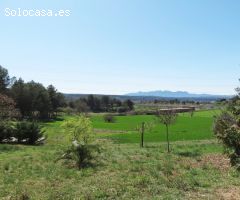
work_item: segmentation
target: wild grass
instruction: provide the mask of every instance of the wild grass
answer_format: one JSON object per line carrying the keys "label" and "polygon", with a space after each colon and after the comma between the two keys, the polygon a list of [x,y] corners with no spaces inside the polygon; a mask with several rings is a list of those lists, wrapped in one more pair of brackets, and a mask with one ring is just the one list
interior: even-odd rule
{"label": "wild grass", "polygon": [[[166,153],[166,144],[163,142],[157,142],[147,143],[145,148],[140,148],[138,144],[134,143],[115,143],[109,139],[98,139],[98,142],[102,148],[101,152],[95,161],[95,165],[79,170],[68,164],[60,161],[56,162],[56,159],[62,151],[70,143],[64,134],[61,127],[62,121],[57,121],[44,124],[48,138],[45,145],[41,146],[7,145],[0,144],[0,199],[38,199],[42,200],[51,199],[219,199],[223,198],[219,192],[231,187],[240,188],[240,174],[230,167],[227,160],[223,159],[221,146],[215,140],[183,141],[176,141],[171,143],[171,154]],[[213,156],[219,162],[215,164],[212,161]]]}

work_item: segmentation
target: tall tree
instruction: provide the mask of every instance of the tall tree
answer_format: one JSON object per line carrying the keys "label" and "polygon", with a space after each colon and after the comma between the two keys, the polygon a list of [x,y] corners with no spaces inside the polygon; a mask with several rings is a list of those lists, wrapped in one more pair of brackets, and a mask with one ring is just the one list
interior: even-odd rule
{"label": "tall tree", "polygon": [[131,110],[130,111],[134,109],[134,103],[129,99],[125,101],[124,100],[124,105],[129,109],[127,110]]}
{"label": "tall tree", "polygon": [[63,95],[57,91],[57,90],[53,85],[49,85],[47,89],[50,100],[50,109],[52,114],[55,113],[57,115],[58,108],[64,106],[65,104],[65,100],[64,95]]}
{"label": "tall tree", "polygon": [[0,93],[6,93],[7,88],[10,83],[10,77],[8,73],[8,70],[4,68],[0,65]]}
{"label": "tall tree", "polygon": [[109,96],[102,96],[101,99],[101,106],[104,111],[109,111],[109,109],[111,105],[110,106],[110,101],[111,101]]}
{"label": "tall tree", "polygon": [[23,117],[25,116],[29,116],[31,115],[32,107],[32,96],[30,92],[26,86],[26,85],[22,79],[21,78],[17,80],[16,80],[12,86],[10,92],[11,96],[12,96],[16,103],[17,108],[19,109]]}

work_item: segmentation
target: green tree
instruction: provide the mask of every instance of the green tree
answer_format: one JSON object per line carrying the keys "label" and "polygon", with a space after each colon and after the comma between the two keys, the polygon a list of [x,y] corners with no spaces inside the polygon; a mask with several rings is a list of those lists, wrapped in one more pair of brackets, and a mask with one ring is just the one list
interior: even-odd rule
{"label": "green tree", "polygon": [[91,120],[83,115],[78,116],[80,117],[76,117],[70,120],[68,120],[63,123],[63,128],[65,129],[66,135],[67,133],[70,137],[70,141],[75,141],[80,144],[88,144],[93,141],[94,135],[92,124]]}
{"label": "green tree", "polygon": [[123,103],[127,108],[127,109],[131,111],[132,110],[134,109],[134,103],[129,99],[123,102],[125,103]]}
{"label": "green tree", "polygon": [[97,149],[95,145],[91,144],[94,140],[95,136],[93,130],[92,124],[89,118],[88,118],[83,115],[80,116],[75,118],[64,122],[63,127],[66,133],[69,137],[72,142],[72,144],[70,148],[66,151],[62,157],[62,159],[74,160],[78,168],[80,169],[87,166],[91,161],[93,158],[93,151]]}
{"label": "green tree", "polygon": [[87,98],[87,105],[89,106],[90,110],[94,111],[92,112],[97,112],[101,111],[101,104],[100,100],[96,97],[92,95],[89,95]]}
{"label": "green tree", "polygon": [[111,106],[110,101],[111,103],[111,100],[109,96],[102,96],[101,99],[101,106],[103,111],[109,111]]}
{"label": "green tree", "polygon": [[49,85],[47,89],[50,101],[50,111],[53,116],[55,112],[55,115],[57,115],[58,109],[59,108],[64,106],[65,104],[65,100],[64,95],[63,95],[57,91],[57,90],[53,85]]}
{"label": "green tree", "polygon": [[225,147],[225,151],[229,157],[232,165],[238,167],[236,168],[240,170],[240,91],[238,87],[236,90],[237,91],[237,95],[229,101],[227,109],[220,114],[220,115],[215,118],[214,127],[214,132],[217,138],[222,142],[224,147]]}
{"label": "green tree", "polygon": [[0,65],[0,93],[6,93],[7,87],[9,86],[11,78],[10,80],[10,77],[8,73],[8,70],[4,68]]}
{"label": "green tree", "polygon": [[17,108],[20,110],[21,114],[23,117],[32,115],[31,114],[32,106],[32,97],[30,92],[27,88],[26,85],[22,79],[21,78],[17,80],[16,80],[12,86],[10,91],[11,95],[15,101],[16,103]]}
{"label": "green tree", "polygon": [[51,112],[51,101],[48,92],[45,87],[41,84],[33,81],[26,83],[21,79],[15,81],[10,91],[11,94],[14,100],[16,101],[17,107],[20,110],[23,117],[34,118],[40,118],[45,119],[49,117],[49,113]]}

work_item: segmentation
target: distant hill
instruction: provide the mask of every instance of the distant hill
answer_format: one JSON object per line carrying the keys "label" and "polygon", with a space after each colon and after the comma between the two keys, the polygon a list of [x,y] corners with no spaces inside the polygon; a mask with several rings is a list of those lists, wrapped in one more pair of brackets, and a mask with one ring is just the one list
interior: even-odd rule
{"label": "distant hill", "polygon": [[[124,95],[106,95],[109,96],[123,101],[129,99],[130,99],[137,102],[138,101],[144,101],[163,100],[167,100],[176,99],[184,101],[187,100],[205,102],[214,101],[225,98],[227,99],[232,97],[233,96],[224,95],[220,95],[200,94],[192,94],[187,92],[181,91],[174,92],[168,91],[153,91],[151,92],[143,92],[131,93]],[[64,94],[67,100],[75,100],[81,98],[85,98],[90,94]],[[106,96],[102,94],[92,94],[95,96],[99,97]]]}
{"label": "distant hill", "polygon": [[148,96],[155,97],[172,98],[207,98],[216,99],[225,98],[229,98],[232,96],[224,95],[220,95],[202,94],[195,94],[184,91],[175,91],[177,92],[169,91],[164,91],[158,90],[160,91],[155,91],[143,92],[129,93],[125,95],[128,96],[139,96],[144,97]]}

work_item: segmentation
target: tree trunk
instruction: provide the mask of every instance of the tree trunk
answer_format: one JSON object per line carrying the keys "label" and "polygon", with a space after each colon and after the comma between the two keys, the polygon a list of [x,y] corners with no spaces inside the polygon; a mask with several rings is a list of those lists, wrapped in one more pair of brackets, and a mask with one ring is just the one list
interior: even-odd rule
{"label": "tree trunk", "polygon": [[141,136],[141,145],[140,145],[143,149],[144,143],[144,132],[145,124],[143,121],[142,125]]}
{"label": "tree trunk", "polygon": [[169,134],[168,125],[166,125],[166,129],[167,139],[167,144],[168,154],[170,152],[170,148],[169,139]]}

